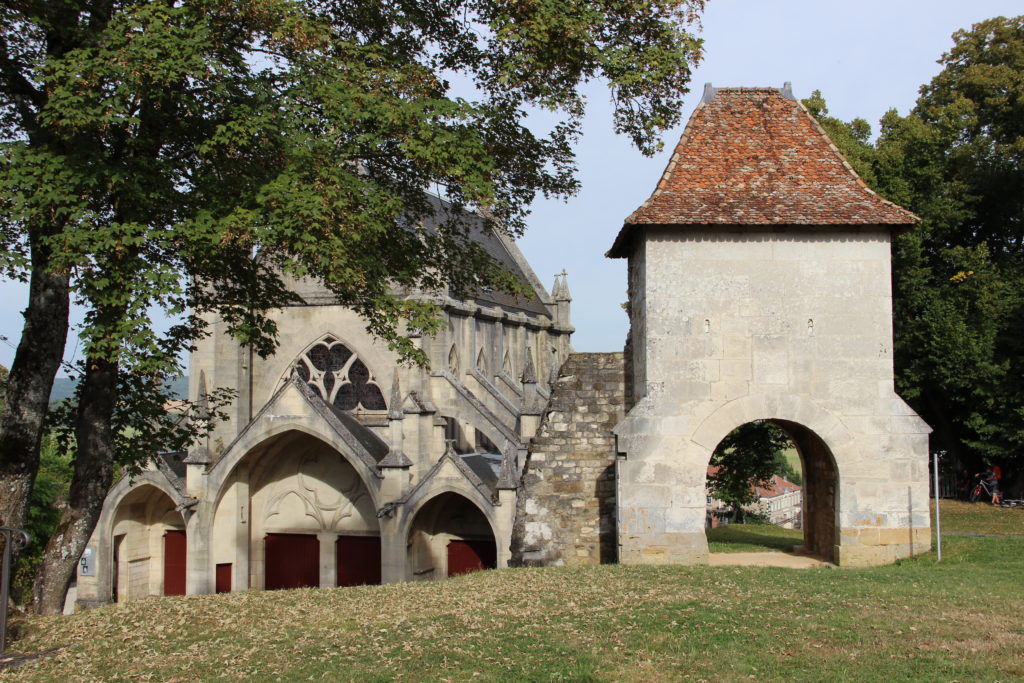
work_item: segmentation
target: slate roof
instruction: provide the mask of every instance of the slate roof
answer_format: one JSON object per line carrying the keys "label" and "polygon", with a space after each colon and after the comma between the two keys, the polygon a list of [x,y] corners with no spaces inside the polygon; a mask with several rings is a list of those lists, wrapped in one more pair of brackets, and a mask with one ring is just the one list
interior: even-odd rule
{"label": "slate roof", "polygon": [[[537,314],[553,318],[554,314],[544,303],[549,297],[524,258],[518,251],[511,239],[503,239],[485,227],[483,219],[478,215],[467,212],[460,218],[467,227],[470,238],[477,243],[500,265],[511,273],[520,281],[527,296],[523,297],[515,297],[500,291],[479,292],[472,296],[477,300],[484,303],[525,310]],[[436,215],[423,222],[426,229],[436,229],[438,225],[446,216],[448,205],[444,200],[431,196]]]}
{"label": "slate roof", "polygon": [[338,408],[332,404],[326,402],[317,394],[313,394],[311,400],[319,401],[322,405],[327,407],[330,411],[342,424],[345,428],[363,447],[370,455],[377,464],[388,455],[389,449],[388,445],[371,429],[363,424],[351,414]]}
{"label": "slate roof", "polygon": [[842,226],[856,225],[911,226],[918,220],[913,214],[877,195],[864,184],[815,120],[787,88],[710,88],[705,88],[705,96],[692,115],[657,186],[648,200],[629,216],[607,255],[612,258],[629,256],[628,245],[634,226],[710,225],[749,226],[782,225]]}
{"label": "slate roof", "polygon": [[462,460],[492,492],[496,489],[503,458],[501,454],[483,453],[468,453],[459,455]]}

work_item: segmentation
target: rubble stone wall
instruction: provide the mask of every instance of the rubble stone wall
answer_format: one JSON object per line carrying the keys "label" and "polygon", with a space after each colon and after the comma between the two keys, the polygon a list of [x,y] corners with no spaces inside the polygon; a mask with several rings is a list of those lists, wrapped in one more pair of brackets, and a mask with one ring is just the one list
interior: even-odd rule
{"label": "rubble stone wall", "polygon": [[625,385],[623,353],[577,353],[569,356],[561,369],[548,406],[537,434],[532,440],[522,475],[512,542],[512,565],[568,566],[613,562],[617,560],[617,541],[615,503],[615,438],[611,430],[623,418]]}

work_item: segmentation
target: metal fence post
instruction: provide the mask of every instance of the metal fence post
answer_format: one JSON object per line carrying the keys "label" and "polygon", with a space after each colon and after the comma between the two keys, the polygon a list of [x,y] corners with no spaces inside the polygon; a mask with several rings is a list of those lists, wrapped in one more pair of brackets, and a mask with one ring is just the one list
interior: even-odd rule
{"label": "metal fence post", "polygon": [[4,527],[0,527],[0,535],[3,539],[2,571],[0,571],[0,598],[2,602],[0,606],[0,655],[4,654],[6,647],[6,638],[8,609],[10,585],[10,563],[15,545],[19,551],[28,545],[30,538],[25,530]]}
{"label": "metal fence post", "polygon": [[934,490],[935,510],[936,545],[937,555],[937,562],[941,561],[942,555],[941,520],[940,513],[939,460],[945,452],[935,451],[933,455]]}

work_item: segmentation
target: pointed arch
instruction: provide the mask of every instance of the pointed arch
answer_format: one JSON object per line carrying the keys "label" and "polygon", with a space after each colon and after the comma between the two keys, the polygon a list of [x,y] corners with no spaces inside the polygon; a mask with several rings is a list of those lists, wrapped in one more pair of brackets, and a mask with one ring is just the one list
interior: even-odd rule
{"label": "pointed arch", "polygon": [[[118,569],[114,562],[114,532],[119,510],[126,499],[147,489],[152,490],[154,494],[168,499],[173,509],[177,511],[184,509],[188,502],[180,493],[163,472],[154,469],[144,471],[131,477],[127,476],[121,478],[111,489],[104,501],[94,536],[97,540],[96,549],[97,568],[96,581],[99,592],[97,599],[101,604],[111,600],[115,576]],[[181,515],[184,529],[184,515]]]}
{"label": "pointed arch", "polygon": [[459,356],[456,343],[453,343],[450,348],[448,356],[448,368],[452,375],[457,377],[459,374]]}
{"label": "pointed arch", "polygon": [[462,494],[452,491],[444,491],[436,494],[422,504],[410,518],[406,534],[407,562],[412,572],[411,578],[420,580],[445,578],[475,570],[497,568],[497,537],[494,524],[480,507]]}

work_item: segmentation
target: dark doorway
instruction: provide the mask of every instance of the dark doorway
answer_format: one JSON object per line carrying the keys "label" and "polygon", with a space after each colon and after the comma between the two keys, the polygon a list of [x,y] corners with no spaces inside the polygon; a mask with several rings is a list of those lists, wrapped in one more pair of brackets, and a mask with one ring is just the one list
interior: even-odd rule
{"label": "dark doorway", "polygon": [[186,573],[187,539],[185,530],[168,530],[164,535],[164,596],[179,595],[185,595],[186,589]]}
{"label": "dark doorway", "polygon": [[496,569],[496,544],[492,541],[479,541],[453,540],[448,543],[447,550],[448,577],[485,569]]}
{"label": "dark doorway", "polygon": [[215,593],[230,593],[232,585],[232,563],[222,563],[215,566]]}
{"label": "dark doorway", "polygon": [[315,535],[297,534],[268,534],[265,538],[265,589],[269,590],[319,586],[319,541]]}
{"label": "dark doorway", "polygon": [[336,547],[337,586],[378,585],[381,581],[381,542],[379,537],[359,536],[341,536],[337,538]]}
{"label": "dark doorway", "polygon": [[113,541],[112,562],[111,593],[111,598],[114,603],[118,602],[120,598],[119,591],[120,586],[119,582],[121,566],[120,557],[121,547],[126,534],[120,534],[115,536]]}

